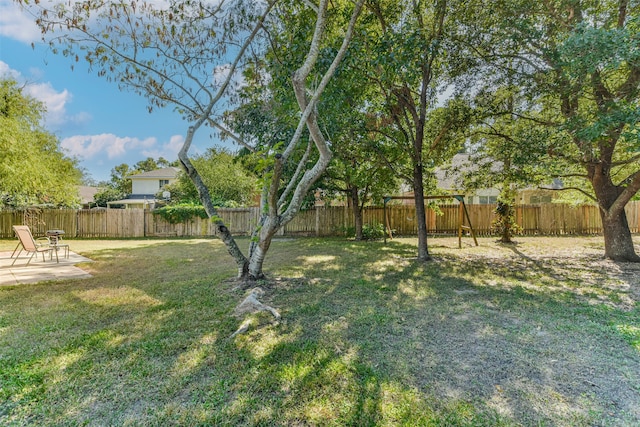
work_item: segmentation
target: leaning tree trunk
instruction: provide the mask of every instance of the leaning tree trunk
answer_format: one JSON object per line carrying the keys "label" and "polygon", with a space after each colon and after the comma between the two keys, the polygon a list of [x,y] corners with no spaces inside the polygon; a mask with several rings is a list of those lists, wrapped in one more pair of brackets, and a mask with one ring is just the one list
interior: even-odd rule
{"label": "leaning tree trunk", "polygon": [[251,281],[262,279],[265,277],[263,271],[263,265],[265,258],[273,237],[276,233],[279,227],[272,225],[270,220],[268,219],[264,225],[260,232],[260,237],[258,243],[254,246],[252,246],[249,256],[248,268],[244,279]]}

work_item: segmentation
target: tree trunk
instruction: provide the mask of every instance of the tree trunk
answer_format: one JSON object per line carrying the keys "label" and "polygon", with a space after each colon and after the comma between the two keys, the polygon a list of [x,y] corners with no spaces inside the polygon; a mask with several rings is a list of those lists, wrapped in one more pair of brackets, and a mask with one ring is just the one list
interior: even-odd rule
{"label": "tree trunk", "polygon": [[264,274],[262,270],[263,264],[271,240],[270,237],[268,242],[264,241],[257,245],[249,260],[248,267],[246,274],[244,279],[249,280],[256,280],[264,278]]}
{"label": "tree trunk", "polygon": [[605,257],[617,261],[640,262],[640,257],[636,254],[624,207],[631,196],[631,192],[625,192],[624,188],[614,184],[611,178],[610,156],[606,156],[604,161],[598,163],[588,168],[588,175],[599,203],[605,244]]}
{"label": "tree trunk", "polygon": [[623,210],[616,214],[611,215],[600,209],[603,226],[603,230],[605,246],[605,257],[615,261],[632,262],[640,262],[640,256],[636,255],[631,233],[629,228],[625,211]]}
{"label": "tree trunk", "polygon": [[360,204],[358,192],[358,188],[353,185],[350,189],[350,202],[354,217],[355,235],[355,240],[359,241],[363,240],[363,229],[362,212],[360,209]]}
{"label": "tree trunk", "polygon": [[507,243],[505,244],[512,243],[511,233],[509,227],[505,226],[504,226],[502,231],[502,235],[500,241],[502,243]]}
{"label": "tree trunk", "polygon": [[513,243],[512,239],[513,235],[513,230],[517,229],[515,214],[515,198],[516,194],[515,190],[511,189],[511,185],[506,179],[503,183],[503,189],[498,200],[495,211],[497,215],[496,223],[500,231],[501,237],[500,242],[508,244]]}
{"label": "tree trunk", "polygon": [[428,250],[427,233],[426,214],[423,181],[423,172],[421,164],[416,163],[414,166],[414,196],[418,238],[418,261],[427,261],[431,260]]}
{"label": "tree trunk", "polygon": [[243,278],[247,280],[256,280],[264,278],[263,268],[263,264],[267,253],[273,238],[277,232],[284,224],[281,224],[277,217],[265,217],[259,232],[253,238],[259,238],[256,244],[251,246],[246,274]]}

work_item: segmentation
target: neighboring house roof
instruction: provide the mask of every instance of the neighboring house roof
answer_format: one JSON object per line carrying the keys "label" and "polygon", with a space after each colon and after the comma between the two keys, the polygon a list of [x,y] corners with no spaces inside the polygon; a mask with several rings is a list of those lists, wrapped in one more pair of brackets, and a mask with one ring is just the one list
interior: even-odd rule
{"label": "neighboring house roof", "polygon": [[167,168],[159,169],[138,174],[130,176],[129,179],[175,179],[181,169],[174,167],[169,167]]}
{"label": "neighboring house roof", "polygon": [[[438,188],[446,190],[459,190],[463,188],[462,181],[462,175],[466,172],[476,171],[478,166],[468,153],[459,153],[454,156],[449,165],[435,170],[435,175],[437,179]],[[488,159],[479,162],[483,164],[491,163],[491,170],[496,173],[501,171],[503,164],[502,162]],[[554,178],[548,186],[552,189],[559,189],[563,188],[563,183],[559,178]],[[538,190],[536,186],[531,188]]]}
{"label": "neighboring house roof", "polygon": [[78,189],[80,198],[82,204],[86,204],[93,203],[95,195],[102,189],[98,187],[86,186],[79,186]]}
{"label": "neighboring house roof", "polygon": [[469,161],[469,154],[465,153],[457,153],[452,159],[450,164],[445,167],[439,167],[435,169],[435,174],[437,181],[437,187],[444,190],[457,190],[461,188],[461,171],[472,169],[472,165]]}

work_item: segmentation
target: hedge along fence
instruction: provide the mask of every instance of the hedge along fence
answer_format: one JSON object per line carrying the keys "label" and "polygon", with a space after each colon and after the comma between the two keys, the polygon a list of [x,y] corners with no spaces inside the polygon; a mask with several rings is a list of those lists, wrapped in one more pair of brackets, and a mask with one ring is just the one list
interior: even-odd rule
{"label": "hedge along fence", "polygon": [[[30,225],[34,236],[43,236],[49,229],[63,229],[67,237],[94,238],[119,238],[183,236],[188,237],[202,237],[215,236],[217,231],[214,223],[208,219],[194,218],[173,224],[150,211],[138,209],[77,210],[55,209],[33,209],[21,211],[0,211],[0,238],[14,238],[12,225]],[[539,205],[522,205],[516,207],[516,219],[523,235],[599,234],[603,231],[597,206],[587,205],[574,207],[562,204],[543,204]],[[279,235],[292,236],[298,235],[337,236],[344,235],[347,229],[355,227],[351,211],[345,207],[319,207],[300,213],[280,231]],[[457,234],[460,210],[458,205],[439,205],[438,211],[427,209],[427,225],[430,234]],[[259,219],[259,208],[219,209],[219,216],[224,220],[231,232],[237,235],[249,235],[254,229]],[[410,205],[388,205],[387,210],[387,221],[394,234],[409,236],[418,234],[414,207]],[[495,235],[492,223],[495,218],[495,205],[467,205],[472,225],[477,235]],[[626,211],[630,228],[633,233],[640,233],[640,202],[634,201],[627,206]],[[383,207],[367,207],[363,213],[363,223],[368,225],[383,224],[385,216]]]}

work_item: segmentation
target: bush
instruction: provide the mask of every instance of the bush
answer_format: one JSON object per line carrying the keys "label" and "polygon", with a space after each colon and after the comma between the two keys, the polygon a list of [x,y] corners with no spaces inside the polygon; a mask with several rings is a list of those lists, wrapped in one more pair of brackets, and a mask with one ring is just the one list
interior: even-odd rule
{"label": "bush", "polygon": [[[363,240],[373,240],[382,239],[385,234],[385,229],[383,225],[378,223],[370,224],[364,224],[362,231],[363,236]],[[355,227],[351,226],[349,227],[341,227],[340,231],[344,233],[346,237],[354,238],[356,234]]]}
{"label": "bush", "polygon": [[363,229],[362,232],[364,240],[371,240],[382,239],[385,234],[385,229],[383,225],[379,223],[375,223],[370,225],[368,224],[363,225]]}
{"label": "bush", "polygon": [[169,205],[154,210],[153,213],[160,216],[172,224],[181,223],[196,217],[204,219],[209,218],[203,206],[199,205],[187,205],[183,204],[181,205]]}

